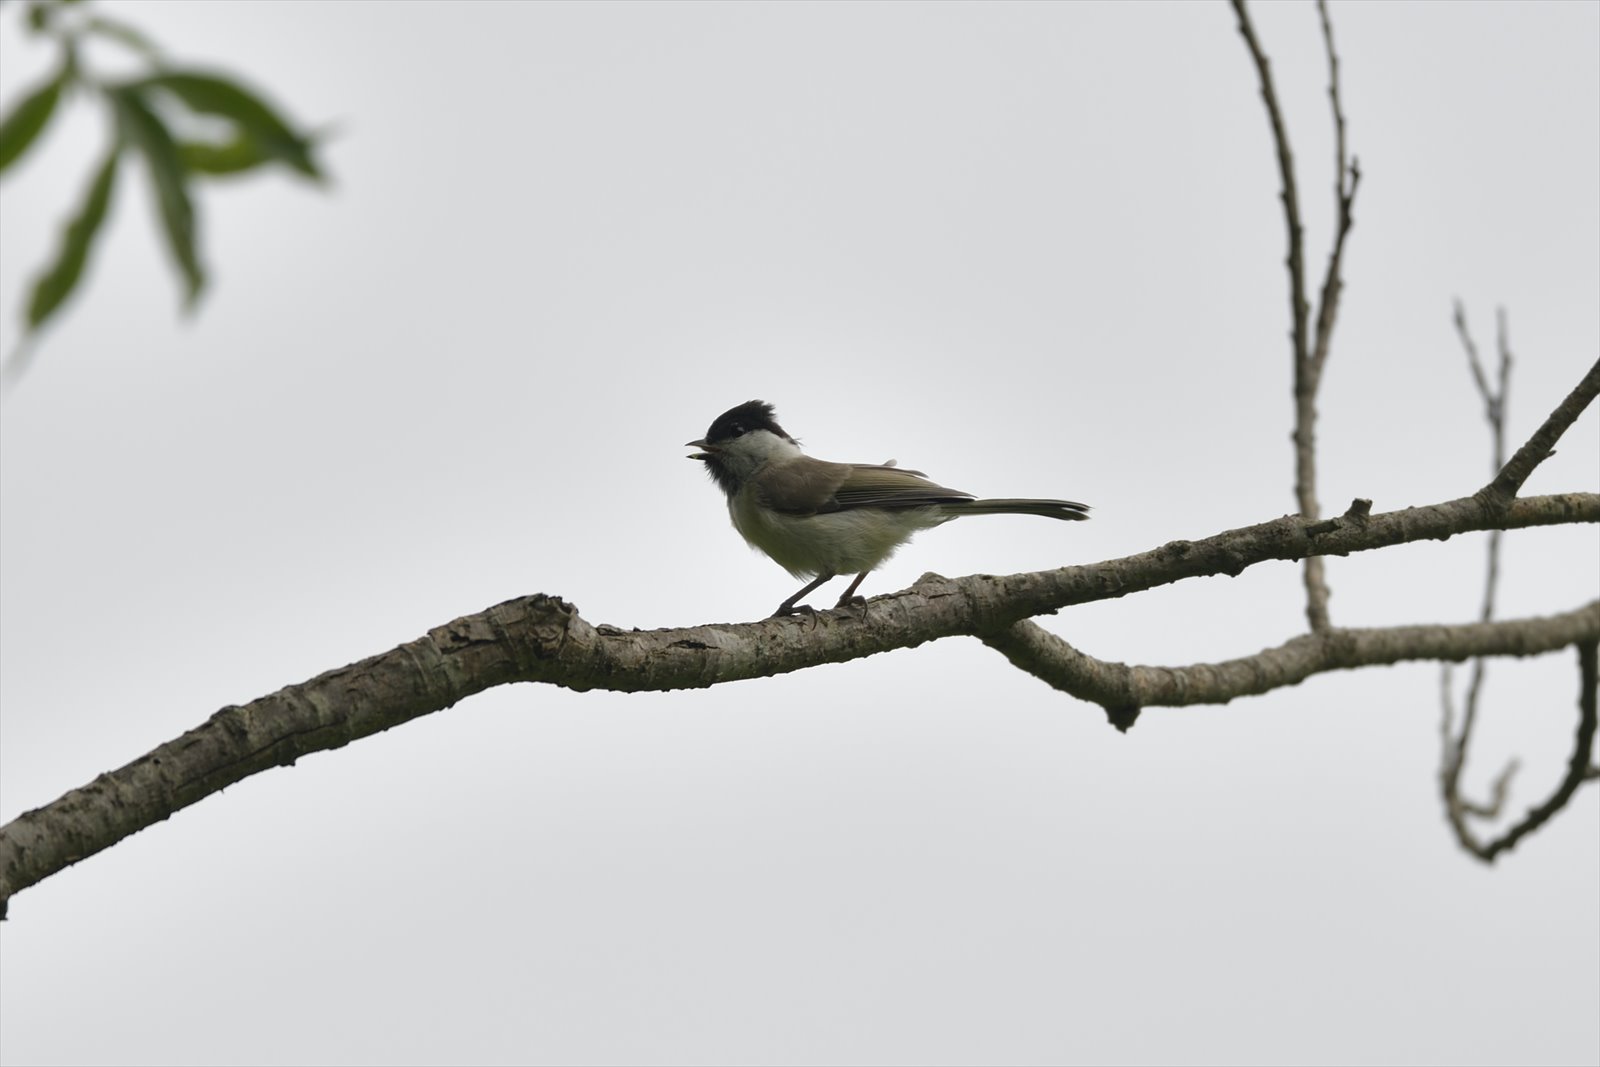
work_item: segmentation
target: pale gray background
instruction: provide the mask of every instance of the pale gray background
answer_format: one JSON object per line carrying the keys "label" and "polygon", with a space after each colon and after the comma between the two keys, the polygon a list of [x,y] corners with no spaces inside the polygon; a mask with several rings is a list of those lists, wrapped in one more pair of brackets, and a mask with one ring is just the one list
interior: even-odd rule
{"label": "pale gray background", "polygon": [[[1113,557],[1274,517],[1292,508],[1282,217],[1257,80],[1225,5],[639,5],[122,3],[113,9],[177,53],[242,71],[306,122],[337,125],[331,197],[278,177],[208,191],[202,224],[217,284],[184,326],[141,178],[124,183],[89,284],[4,410],[0,819],[43,803],[237,703],[393,645],[516,594],[560,593],[594,621],[648,627],[758,618],[793,589],[790,578],[739,542],[712,487],[679,447],[727,406],[760,395],[821,456],[909,464],[973,492],[1073,496],[1098,508],[1085,526],[994,518],[925,534],[864,588],[887,593],[926,571],[1003,573]],[[1149,711],[1129,737],[969,640],[704,692],[626,696],[518,686],[232,788],[17,897],[0,937],[0,1054],[7,1063],[504,1062],[1594,1062],[1600,1055],[1600,822],[1595,789],[1494,871],[1467,859],[1446,835],[1435,794],[1438,670],[1425,664],[1326,678],[1224,708]],[[1488,345],[1495,302],[1509,305],[1517,356],[1511,432],[1519,442],[1580,377],[1597,352],[1600,7],[1521,4],[1335,5],[1353,145],[1365,166],[1345,309],[1323,396],[1322,497],[1330,511],[1366,495],[1382,510],[1462,496],[1486,480],[1487,438],[1448,316],[1459,293]],[[1303,627],[1297,571],[1283,564],[1067,612],[1047,624],[1097,656],[1168,664],[1248,654]],[[1478,609],[1481,537],[1331,561],[1334,620],[1350,625],[1469,620]],[[1575,721],[1576,671],[1568,654],[1493,667],[1474,788],[1514,752],[1526,761],[1513,809],[1541,799],[1559,775]],[[5,350],[16,340],[16,310],[99,146],[97,120],[77,110],[0,193]],[[1313,8],[1297,3],[1256,10],[1289,113],[1319,277],[1332,201],[1324,61]],[[1600,587],[1594,528],[1515,532],[1506,544],[1506,615],[1569,610]],[[1596,490],[1600,421],[1589,411],[1527,490]],[[0,13],[0,98],[9,101],[51,58],[20,43],[13,3]]]}

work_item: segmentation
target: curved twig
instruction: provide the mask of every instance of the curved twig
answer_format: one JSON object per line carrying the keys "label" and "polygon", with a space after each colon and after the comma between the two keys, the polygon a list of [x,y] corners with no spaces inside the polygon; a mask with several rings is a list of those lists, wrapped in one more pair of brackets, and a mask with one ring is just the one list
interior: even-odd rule
{"label": "curved twig", "polygon": [[1538,829],[1563,808],[1586,780],[1594,780],[1593,749],[1597,726],[1597,660],[1600,656],[1600,641],[1590,638],[1576,643],[1579,662],[1579,720],[1567,771],[1550,797],[1499,836],[1487,842],[1480,842],[1465,821],[1466,814],[1479,814],[1454,794],[1455,804],[1448,809],[1452,824],[1463,847],[1486,863],[1493,863],[1500,854],[1514,848],[1520,840]]}

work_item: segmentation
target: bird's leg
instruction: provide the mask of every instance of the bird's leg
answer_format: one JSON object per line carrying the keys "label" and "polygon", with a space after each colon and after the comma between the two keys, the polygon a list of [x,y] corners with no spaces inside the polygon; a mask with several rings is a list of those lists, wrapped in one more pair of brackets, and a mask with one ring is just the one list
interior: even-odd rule
{"label": "bird's leg", "polygon": [[860,572],[844,592],[835,608],[865,604],[865,598],[854,595],[856,590],[871,570]]}
{"label": "bird's leg", "polygon": [[836,576],[830,573],[824,573],[813,580],[781,604],[773,613],[772,617],[783,617],[802,613],[815,614],[815,609],[807,605],[797,606],[797,602],[826,582]]}

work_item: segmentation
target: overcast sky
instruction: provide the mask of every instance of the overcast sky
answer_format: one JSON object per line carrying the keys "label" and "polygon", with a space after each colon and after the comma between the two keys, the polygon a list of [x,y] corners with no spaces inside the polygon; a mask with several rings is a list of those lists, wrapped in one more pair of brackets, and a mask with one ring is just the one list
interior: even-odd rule
{"label": "overcast sky", "polygon": [[[196,4],[128,2],[110,8],[182,58],[239,72],[306,124],[333,129],[326,194],[278,174],[206,190],[200,209],[213,286],[186,322],[141,175],[122,184],[89,280],[0,414],[0,821],[17,816],[238,704],[523,593],[560,594],[593,621],[652,628],[762,617],[797,584],[737,538],[719,495],[680,447],[730,405],[761,396],[815,455],[902,463],[977,494],[1069,497],[1095,505],[1093,523],[984,518],[923,534],[863,586],[873,596],[938,573],[1007,573],[1106,559],[1277,517],[1293,508],[1283,227],[1271,144],[1252,66],[1225,4]],[[1226,707],[1148,710],[1129,736],[967,639],[700,692],[627,696],[518,685],[234,787],[17,896],[0,934],[0,1058],[9,1063],[1594,1063],[1600,1056],[1600,793],[1593,788],[1492,870],[1456,849],[1436,799],[1439,669],[1420,664],[1325,677]],[[1369,496],[1379,511],[1461,497],[1488,479],[1488,435],[1449,317],[1459,295],[1487,349],[1497,303],[1508,308],[1516,357],[1509,434],[1520,443],[1600,351],[1600,5],[1520,3],[1333,5],[1350,136],[1364,173],[1320,427],[1324,508]],[[1093,656],[1179,665],[1249,654],[1304,628],[1298,571],[1287,563],[1067,611],[1045,623]],[[1514,812],[1543,800],[1563,770],[1577,710],[1574,655],[1492,665],[1471,789],[1520,756]],[[45,259],[101,143],[100,117],[80,101],[0,190],[0,352],[12,350],[26,280]],[[1336,625],[1470,621],[1482,596],[1482,537],[1329,561]],[[1333,183],[1325,65],[1313,6],[1257,7],[1291,127],[1316,274],[1327,252]],[[1506,617],[1567,611],[1600,590],[1594,527],[1509,534],[1501,606]],[[1526,487],[1529,493],[1600,489],[1600,420],[1591,409]],[[53,63],[0,7],[0,107]]]}

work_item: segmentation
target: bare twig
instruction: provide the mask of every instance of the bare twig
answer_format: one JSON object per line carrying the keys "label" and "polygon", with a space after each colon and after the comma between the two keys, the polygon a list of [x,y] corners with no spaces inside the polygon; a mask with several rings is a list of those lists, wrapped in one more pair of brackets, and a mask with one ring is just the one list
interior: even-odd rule
{"label": "bare twig", "polygon": [[[1487,660],[1475,657],[1458,731],[1454,728],[1453,671],[1447,664],[1441,675],[1442,708],[1440,786],[1447,818],[1461,847],[1488,864],[1559,811],[1589,774],[1594,730],[1595,646],[1588,637],[1574,642],[1580,652],[1580,725],[1570,768],[1553,797],[1499,837],[1486,843],[1480,840],[1469,819],[1493,820],[1501,817],[1519,761],[1511,759],[1493,782],[1489,802],[1475,802],[1462,795],[1461,780],[1478,716]],[[1550,447],[1600,390],[1600,362],[1594,367],[1516,455],[1526,462],[1526,470],[1506,478],[1505,437],[1511,363],[1506,312],[1497,309],[1498,370],[1492,387],[1467,323],[1464,308],[1458,299],[1453,318],[1492,435],[1491,466],[1496,478],[1478,494],[1492,503],[1503,499],[1508,505],[1528,473],[1550,453]],[[1501,530],[1489,531],[1485,582],[1480,621],[1487,626],[1493,617],[1500,575]]]}
{"label": "bare twig", "polygon": [[1461,818],[1457,830],[1463,847],[1486,863],[1493,863],[1500,853],[1511,850],[1524,837],[1537,830],[1565,806],[1583,783],[1594,778],[1593,749],[1597,724],[1597,660],[1600,656],[1600,642],[1589,640],[1577,643],[1579,663],[1579,721],[1566,774],[1551,796],[1542,804],[1530,810],[1523,819],[1499,836],[1487,842],[1479,842]]}
{"label": "bare twig", "polygon": [[[1270,63],[1259,43],[1244,0],[1231,0],[1239,22],[1239,29],[1255,64],[1275,144],[1282,189],[1281,195],[1288,238],[1287,268],[1289,273],[1292,332],[1292,353],[1298,374],[1307,363],[1309,308],[1307,304],[1304,262],[1304,235],[1289,139],[1271,73]],[[1296,384],[1298,396],[1302,384],[1297,376]],[[1301,512],[1307,519],[1317,516]]]}
{"label": "bare twig", "polygon": [[[1485,414],[1491,428],[1492,442],[1491,472],[1501,470],[1505,461],[1506,414],[1509,409],[1508,389],[1512,362],[1504,309],[1497,309],[1497,331],[1499,366],[1497,378],[1498,386],[1493,392],[1488,389],[1486,377],[1478,364],[1476,348],[1471,342],[1463,308],[1458,300],[1456,307],[1456,319],[1485,407]],[[1479,618],[1486,622],[1493,618],[1500,576],[1500,551],[1502,530],[1490,530],[1488,540],[1485,589]],[[1474,715],[1483,674],[1482,659],[1474,664],[1474,675],[1469,690],[1468,718]]]}
{"label": "bare twig", "polygon": [[[1346,239],[1353,224],[1352,206],[1360,175],[1359,166],[1348,161],[1345,120],[1340,93],[1339,64],[1325,3],[1319,0],[1318,9],[1329,67],[1329,89],[1336,144],[1335,160],[1336,232],[1321,290],[1313,337],[1307,291],[1303,228],[1291,151],[1268,60],[1256,36],[1244,0],[1232,0],[1241,31],[1256,67],[1276,149],[1289,247],[1286,261],[1290,287],[1292,360],[1294,372],[1296,496],[1302,517],[1314,520],[1321,514],[1317,494],[1315,427],[1317,416],[1316,401],[1322,373],[1330,348],[1342,287],[1342,264]],[[1303,576],[1307,599],[1307,622],[1314,633],[1331,627],[1328,605],[1330,593],[1322,560],[1312,556],[1304,562]]]}
{"label": "bare twig", "polygon": [[1494,465],[1491,471],[1497,471],[1503,464],[1503,398],[1508,382],[1510,358],[1506,337],[1504,309],[1497,309],[1501,358],[1498,391],[1491,388],[1480,357],[1478,348],[1467,323],[1463,304],[1458,298],[1453,304],[1453,322],[1467,358],[1474,382],[1485,405],[1485,416],[1494,434]]}
{"label": "bare twig", "polygon": [[1462,810],[1476,817],[1487,819],[1494,819],[1500,816],[1509,794],[1509,784],[1520,766],[1519,761],[1513,757],[1491,785],[1491,799],[1485,804],[1472,802],[1462,798],[1461,804]]}
{"label": "bare twig", "polygon": [[1600,360],[1596,361],[1582,380],[1530,438],[1504,465],[1494,479],[1477,494],[1487,508],[1498,509],[1509,505],[1537,466],[1552,455],[1555,443],[1578,416],[1600,393]]}
{"label": "bare twig", "polygon": [[1345,242],[1353,224],[1352,207],[1360,177],[1359,163],[1348,158],[1346,143],[1346,121],[1342,109],[1339,78],[1339,63],[1333,40],[1332,28],[1324,0],[1318,0],[1317,6],[1322,29],[1330,75],[1329,94],[1335,131],[1335,186],[1336,232],[1321,290],[1314,344],[1310,356],[1318,384],[1330,347],[1340,297],[1343,288],[1342,261]]}
{"label": "bare twig", "polygon": [[[1487,802],[1472,801],[1463,795],[1460,788],[1460,780],[1475,714],[1468,717],[1458,735],[1454,728],[1453,664],[1445,663],[1441,671],[1441,761],[1439,779],[1447,816],[1459,841],[1470,850],[1471,832],[1465,821],[1467,815],[1485,819],[1499,819],[1509,792],[1510,785],[1520,766],[1516,758],[1510,759],[1492,784],[1490,798]],[[1474,660],[1475,673],[1473,680],[1475,686],[1481,683],[1482,673],[1478,669],[1483,662],[1481,657]],[[1475,687],[1469,699],[1469,708],[1475,711],[1477,691]]]}
{"label": "bare twig", "polygon": [[[1518,763],[1513,758],[1496,778],[1489,803],[1475,803],[1462,796],[1460,780],[1477,720],[1487,661],[1479,656],[1473,663],[1459,731],[1454,730],[1453,667],[1447,663],[1442,670],[1442,728],[1440,785],[1448,817],[1459,840],[1466,846],[1470,836],[1465,817],[1498,818]],[[1462,303],[1455,301],[1453,320],[1484,408],[1484,414],[1491,431],[1491,472],[1498,472],[1504,465],[1507,396],[1511,359],[1503,310],[1498,312],[1499,368],[1496,387],[1491,387],[1469,327]],[[1491,530],[1487,544],[1486,579],[1479,619],[1485,623],[1493,618],[1500,573],[1501,531]]]}

